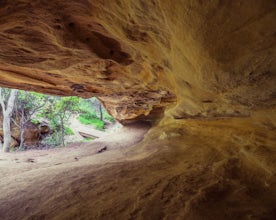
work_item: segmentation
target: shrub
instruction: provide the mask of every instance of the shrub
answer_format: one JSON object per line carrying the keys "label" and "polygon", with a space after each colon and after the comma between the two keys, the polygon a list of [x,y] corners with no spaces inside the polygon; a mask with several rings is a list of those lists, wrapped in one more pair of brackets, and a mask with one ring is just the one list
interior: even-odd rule
{"label": "shrub", "polygon": [[37,119],[31,119],[31,123],[35,124],[33,125],[38,125],[39,124],[39,120]]}
{"label": "shrub", "polygon": [[50,135],[45,137],[41,142],[42,145],[44,145],[52,147],[52,148],[55,147],[59,146],[61,142],[61,138],[58,132],[54,132]]}
{"label": "shrub", "polygon": [[65,135],[74,135],[74,133],[69,127],[65,126],[64,131]]}

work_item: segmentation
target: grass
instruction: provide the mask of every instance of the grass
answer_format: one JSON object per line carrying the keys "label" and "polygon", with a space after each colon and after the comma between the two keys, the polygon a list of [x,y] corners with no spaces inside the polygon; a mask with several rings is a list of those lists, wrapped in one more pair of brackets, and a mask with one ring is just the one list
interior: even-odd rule
{"label": "grass", "polygon": [[89,142],[95,139],[93,138],[85,138],[80,142]]}
{"label": "grass", "polygon": [[86,113],[87,114],[83,114],[79,115],[78,119],[80,123],[87,125],[93,125],[95,129],[100,130],[104,130],[104,122],[99,119],[95,118],[91,115]]}
{"label": "grass", "polygon": [[74,133],[70,128],[65,126],[64,131],[65,135],[74,135]]}

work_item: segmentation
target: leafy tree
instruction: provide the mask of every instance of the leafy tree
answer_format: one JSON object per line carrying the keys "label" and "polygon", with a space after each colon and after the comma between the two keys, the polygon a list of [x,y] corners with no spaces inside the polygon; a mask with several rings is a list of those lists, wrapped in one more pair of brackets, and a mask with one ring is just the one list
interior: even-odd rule
{"label": "leafy tree", "polygon": [[38,93],[34,92],[23,91],[19,91],[18,94],[16,101],[16,116],[20,118],[20,120],[19,125],[16,120],[13,120],[14,124],[18,126],[20,129],[20,149],[23,149],[25,140],[24,141],[25,126],[32,120],[37,120],[33,117],[39,113],[42,109],[49,101],[49,97],[43,94]]}
{"label": "leafy tree", "polygon": [[32,122],[36,122],[41,118],[48,119],[52,132],[43,142],[47,144],[56,145],[62,144],[65,147],[65,142],[64,137],[73,133],[68,126],[69,118],[74,114],[80,113],[79,118],[80,121],[85,124],[93,124],[96,129],[103,130],[105,125],[105,120],[113,121],[113,119],[102,106],[99,100],[95,98],[85,99],[81,99],[78,97],[62,97],[50,96],[34,92],[12,90],[8,89],[0,89],[0,101],[5,122],[3,122],[5,141],[5,151],[8,151],[11,140],[10,121],[11,121],[20,128],[20,149],[24,148],[24,136],[27,123]]}
{"label": "leafy tree", "polygon": [[3,146],[3,151],[8,153],[11,142],[11,134],[10,123],[14,106],[14,104],[18,91],[14,89],[11,90],[7,89],[0,88],[0,102],[2,110],[3,118],[3,132],[4,138],[3,136],[4,141]]}
{"label": "leafy tree", "polygon": [[65,127],[68,123],[68,119],[74,114],[78,113],[79,111],[79,106],[80,98],[78,97],[52,97],[50,101],[51,101],[51,105],[47,107],[45,112],[45,116],[49,119],[51,127],[53,127],[56,133],[60,133],[61,141],[62,145],[65,146],[64,136],[65,136]]}

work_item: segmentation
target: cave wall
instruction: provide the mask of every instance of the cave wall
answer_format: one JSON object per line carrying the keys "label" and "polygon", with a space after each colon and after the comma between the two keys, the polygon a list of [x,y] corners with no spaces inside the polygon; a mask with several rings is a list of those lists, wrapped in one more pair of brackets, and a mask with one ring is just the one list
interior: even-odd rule
{"label": "cave wall", "polygon": [[168,110],[166,114],[175,118],[201,118],[249,116],[254,110],[275,108],[275,71],[276,65],[275,58],[276,2],[272,0],[230,1],[191,1],[187,0],[177,1],[102,1],[41,1],[19,0],[17,1],[0,1],[0,64],[1,86],[31,90],[60,95],[77,95],[83,97],[97,96],[116,119],[122,122],[134,120],[154,120],[163,117],[164,109]]}
{"label": "cave wall", "polygon": [[[84,160],[72,157],[73,162],[51,168],[30,172],[28,184],[24,182],[25,178],[21,175],[20,190],[14,190],[14,196],[7,191],[15,178],[0,183],[3,197],[0,213],[8,218],[27,216],[31,218],[42,218],[49,217],[61,219],[84,218],[95,218],[143,219],[147,218],[172,219],[274,219],[276,183],[275,178],[276,72],[276,1],[272,0],[215,0],[211,1],[193,0],[111,0],[83,0],[73,1],[19,0],[15,1],[1,0],[0,8],[0,86],[30,90],[59,95],[77,95],[85,98],[95,96],[99,98],[112,116],[123,123],[139,120],[160,121],[150,130],[139,144],[125,149],[121,161],[112,163],[114,155],[109,146],[107,152],[97,155],[106,159],[104,165],[94,166],[95,157]],[[33,190],[32,183],[49,190]],[[92,151],[89,147],[85,154]],[[40,173],[34,179],[35,172]],[[57,187],[53,190],[53,182]]]}

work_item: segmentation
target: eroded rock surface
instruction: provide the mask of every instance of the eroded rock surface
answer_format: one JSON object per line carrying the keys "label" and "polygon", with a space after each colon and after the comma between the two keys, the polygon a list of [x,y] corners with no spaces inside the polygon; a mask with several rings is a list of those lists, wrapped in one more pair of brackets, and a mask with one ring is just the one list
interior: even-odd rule
{"label": "eroded rock surface", "polygon": [[[223,1],[181,0],[177,1],[161,0],[118,0],[110,1],[100,0],[58,1],[9,0],[0,2],[0,86],[19,88],[60,95],[77,95],[83,97],[97,96],[116,119],[124,123],[137,120],[153,121],[163,118],[155,128],[151,129],[144,140],[133,151],[124,145],[123,155],[118,160],[110,149],[96,157],[97,165],[93,165],[95,157],[76,161],[57,168],[55,164],[48,168],[30,171],[3,179],[0,194],[1,212],[6,219],[45,218],[70,219],[74,218],[93,219],[107,219],[111,217],[122,219],[274,219],[276,183],[275,179],[276,79],[276,4],[275,0]],[[22,193],[15,187],[11,188],[9,184],[14,182],[14,178],[21,182]],[[32,185],[40,185],[41,191],[31,189]],[[88,146],[84,152],[88,154],[93,146]]]}
{"label": "eroded rock surface", "polygon": [[[275,215],[276,192],[275,169],[275,132],[267,122],[272,112],[261,112],[252,118],[233,118],[210,120],[178,120],[171,123],[162,123],[150,130],[142,142],[145,128],[135,126],[131,128],[125,127],[117,134],[109,134],[110,138],[104,140],[100,138],[90,143],[84,143],[57,149],[23,152],[7,155],[0,154],[0,215],[2,219],[9,220],[34,219],[57,219],[61,220],[74,219],[162,219],[213,220],[274,219]],[[34,186],[39,186],[39,190],[34,190]]]}
{"label": "eroded rock surface", "polygon": [[20,0],[16,1],[1,1],[0,42],[0,62],[1,86],[14,87],[60,95],[76,95],[84,97],[97,96],[102,100],[110,113],[121,122],[137,118],[155,119],[161,117],[165,107],[173,103],[177,104],[171,113],[175,118],[204,117],[247,116],[253,110],[275,106],[275,55],[276,5],[275,1],[210,1],[206,2],[198,1],[142,1],[42,1]]}

